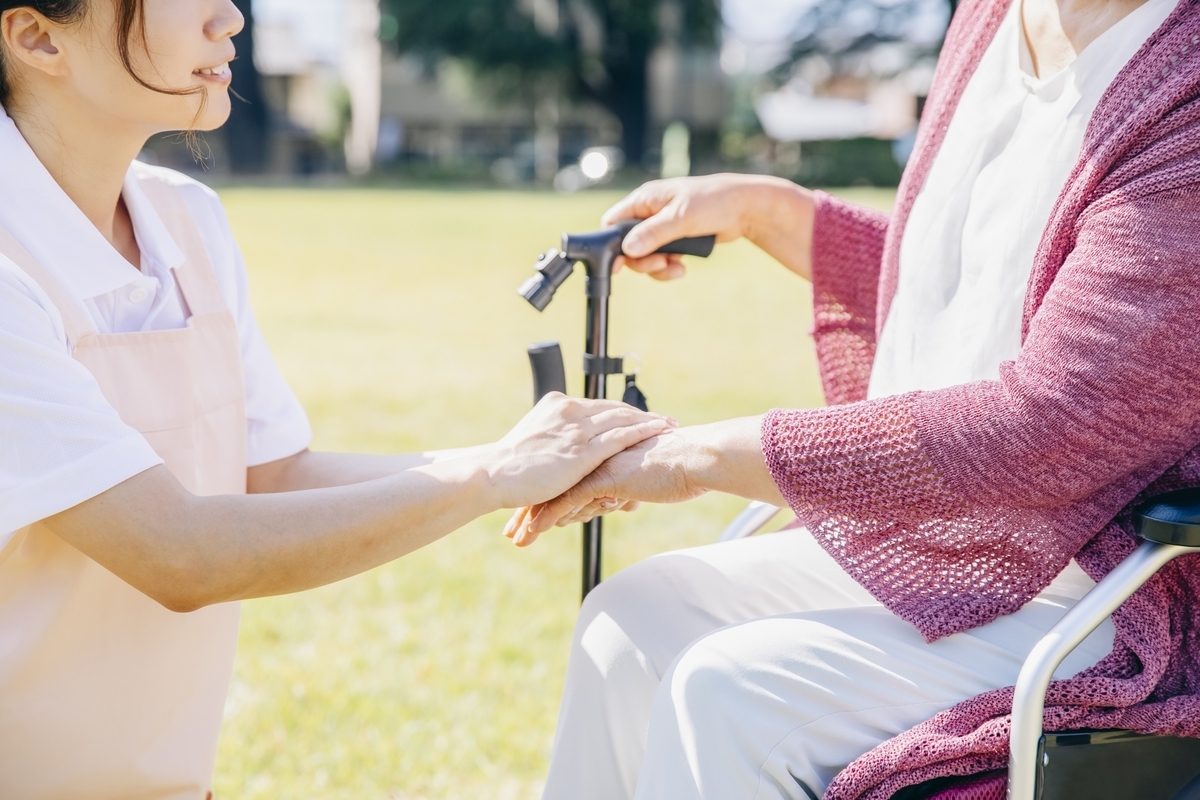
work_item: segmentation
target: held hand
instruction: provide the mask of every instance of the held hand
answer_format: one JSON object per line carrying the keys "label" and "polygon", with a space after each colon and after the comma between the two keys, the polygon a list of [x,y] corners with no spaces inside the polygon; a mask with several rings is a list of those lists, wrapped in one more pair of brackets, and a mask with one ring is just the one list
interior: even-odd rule
{"label": "held hand", "polygon": [[556,525],[564,525],[622,508],[629,510],[639,502],[673,503],[693,499],[708,491],[719,491],[780,506],[787,505],[766,464],[760,443],[761,417],[747,417],[704,425],[672,429],[655,438],[649,438],[611,458],[575,486],[552,500],[518,510],[506,527],[505,534],[521,547],[532,543],[538,535]]}
{"label": "held hand", "polygon": [[505,529],[505,534],[519,546],[531,545],[540,534],[551,528],[588,520],[595,516],[619,509],[632,510],[641,502],[666,503],[682,502],[699,496],[705,492],[689,478],[687,465],[692,456],[690,443],[675,431],[642,442],[612,457],[572,488],[549,502],[518,510]]}
{"label": "held hand", "polygon": [[628,256],[618,260],[614,268],[619,269],[623,264],[659,280],[669,280],[682,277],[686,271],[679,255],[653,254],[660,247],[679,238],[715,234],[718,242],[729,242],[745,236],[802,276],[808,278],[813,210],[813,194],[788,181],[772,177],[724,174],[709,176],[652,181],[640,187],[607,211],[601,219],[605,227],[624,219],[639,218],[645,219],[625,240],[624,249]]}
{"label": "held hand", "polygon": [[618,401],[574,399],[554,391],[546,396],[499,442],[485,448],[481,454],[492,485],[498,490],[501,507],[509,508],[527,506],[555,497],[580,481],[608,458],[674,427],[676,422],[659,415],[643,412]]}

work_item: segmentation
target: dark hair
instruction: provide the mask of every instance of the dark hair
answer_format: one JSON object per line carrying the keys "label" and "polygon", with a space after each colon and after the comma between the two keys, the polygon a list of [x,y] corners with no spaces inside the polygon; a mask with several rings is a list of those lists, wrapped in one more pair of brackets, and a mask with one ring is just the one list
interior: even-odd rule
{"label": "dark hair", "polygon": [[[184,95],[193,93],[193,90],[171,90],[154,86],[139,75],[133,65],[131,53],[131,41],[135,34],[140,37],[144,37],[144,12],[142,0],[112,0],[116,6],[117,50],[122,63],[130,75],[143,87],[162,93]],[[69,24],[81,21],[87,12],[90,0],[0,0],[0,13],[19,8],[31,8],[57,24]],[[11,95],[11,85],[5,68],[3,48],[0,45],[0,106],[7,105]]]}

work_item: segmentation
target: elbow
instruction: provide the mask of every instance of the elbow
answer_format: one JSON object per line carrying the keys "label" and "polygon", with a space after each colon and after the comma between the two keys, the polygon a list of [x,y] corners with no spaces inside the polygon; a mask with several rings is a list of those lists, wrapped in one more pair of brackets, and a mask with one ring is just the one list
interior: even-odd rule
{"label": "elbow", "polygon": [[198,506],[191,506],[184,515],[174,520],[169,528],[174,534],[159,537],[159,546],[146,556],[148,567],[142,574],[145,585],[140,587],[145,594],[167,610],[179,614],[193,613],[209,606],[236,599],[238,589],[231,577],[239,572],[227,557],[232,549],[227,542],[222,545],[212,533],[212,525],[194,525],[195,521],[206,519]]}
{"label": "elbow", "polygon": [[185,579],[180,581],[164,581],[152,587],[142,587],[141,591],[150,599],[154,601],[170,612],[181,614],[193,613],[221,601],[210,592],[205,591],[197,582]]}
{"label": "elbow", "polygon": [[216,563],[201,549],[176,546],[165,552],[160,552],[153,566],[142,573],[137,588],[149,598],[173,613],[186,614],[200,610],[208,606],[234,599],[232,589],[228,581],[216,580],[213,576],[227,574],[227,565]]}
{"label": "elbow", "polygon": [[178,593],[168,593],[151,597],[167,610],[177,614],[186,614],[198,611],[211,604],[198,596]]}

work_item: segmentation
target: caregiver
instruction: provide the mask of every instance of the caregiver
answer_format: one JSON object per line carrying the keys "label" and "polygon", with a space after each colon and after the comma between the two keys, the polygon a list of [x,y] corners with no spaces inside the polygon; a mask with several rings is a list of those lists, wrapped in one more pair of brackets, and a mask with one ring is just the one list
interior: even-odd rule
{"label": "caregiver", "polygon": [[213,192],[177,174],[133,161],[150,136],[164,131],[213,129],[230,113],[231,40],[244,21],[230,0],[5,0],[0,6],[0,211],[0,675],[0,798],[205,798],[238,634],[239,599],[298,591],[345,578],[417,549],[480,515],[557,496],[614,453],[672,424],[618,403],[547,398],[501,441],[438,458],[309,453],[310,432],[304,413],[272,363],[248,303],[245,271],[219,202]]}
{"label": "caregiver", "polygon": [[[1130,508],[1149,494],[1200,484],[1200,10],[1195,0],[966,0],[953,20],[894,212],[888,215],[770,178],[719,176],[648,184],[608,212],[605,221],[650,216],[625,242],[625,252],[640,256],[677,237],[716,232],[725,241],[745,235],[813,285],[814,334],[828,409],[774,411],[759,417],[680,429],[621,453],[563,498],[515,518],[508,532],[527,545],[541,531],[632,501],[670,502],[716,489],[791,507],[805,528],[655,557],[620,573],[589,596],[577,625],[546,791],[546,800],[890,798],[900,787],[936,776],[994,769],[1006,762],[1010,687],[1031,645],[1135,545]],[[1063,663],[1060,683],[1049,692],[1047,722],[1052,730],[1114,727],[1200,737],[1200,557],[1189,555],[1166,567]],[[682,275],[681,263],[649,255],[632,266],[663,278]],[[979,797],[1003,796],[1003,773]]]}

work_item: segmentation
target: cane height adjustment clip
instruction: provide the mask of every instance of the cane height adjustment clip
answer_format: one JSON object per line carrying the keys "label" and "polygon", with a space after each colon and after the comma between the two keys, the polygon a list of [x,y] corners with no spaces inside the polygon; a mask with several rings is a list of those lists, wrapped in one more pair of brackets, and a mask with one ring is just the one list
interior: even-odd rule
{"label": "cane height adjustment clip", "polygon": [[619,357],[596,356],[584,353],[583,358],[583,367],[585,376],[624,374],[624,359]]}

